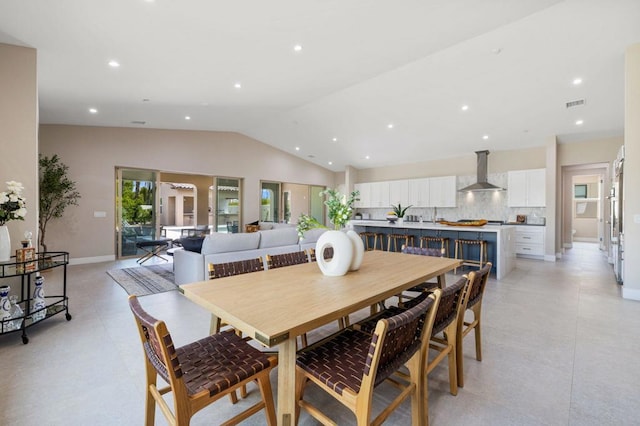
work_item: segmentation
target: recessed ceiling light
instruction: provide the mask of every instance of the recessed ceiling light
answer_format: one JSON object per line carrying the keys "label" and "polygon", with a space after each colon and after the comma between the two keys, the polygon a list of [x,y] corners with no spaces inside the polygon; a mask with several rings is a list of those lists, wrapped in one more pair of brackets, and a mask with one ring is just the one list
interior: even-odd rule
{"label": "recessed ceiling light", "polygon": [[300,150],[300,147],[295,147],[295,150],[298,151]]}
{"label": "recessed ceiling light", "polygon": [[394,124],[393,123],[389,123],[387,126],[388,129],[392,129],[394,126]]}
{"label": "recessed ceiling light", "polygon": [[462,105],[461,110],[463,111],[467,111],[469,108],[469,106],[467,105]]}
{"label": "recessed ceiling light", "polygon": [[97,114],[98,110],[95,108],[89,108],[89,112],[92,114]]}
{"label": "recessed ceiling light", "polygon": [[582,125],[583,125],[584,121],[581,119],[578,120],[574,123],[579,126]]}
{"label": "recessed ceiling light", "polygon": [[370,158],[369,154],[368,156],[367,154],[365,157],[366,160],[369,160]]}
{"label": "recessed ceiling light", "polygon": [[185,120],[191,120],[191,117],[189,116],[185,116]]}
{"label": "recessed ceiling light", "polygon": [[301,46],[303,45],[297,44],[295,45],[294,45],[293,49],[295,52],[299,52],[302,51],[303,47]]}
{"label": "recessed ceiling light", "polygon": [[111,67],[116,68],[120,66],[120,63],[115,60],[112,60],[108,62],[108,65]]}
{"label": "recessed ceiling light", "polygon": [[334,142],[337,142],[339,140],[337,139],[339,138],[336,137],[332,138],[333,143]]}
{"label": "recessed ceiling light", "polygon": [[572,84],[577,86],[578,85],[582,84],[583,81],[582,78],[575,78],[572,82]]}
{"label": "recessed ceiling light", "polygon": [[329,161],[328,164],[331,165],[334,163],[331,161]]}
{"label": "recessed ceiling light", "polygon": [[487,135],[483,135],[482,138],[484,140],[488,140],[489,138],[489,136]]}
{"label": "recessed ceiling light", "polygon": [[234,86],[236,89],[240,89],[242,86],[240,82],[236,82],[234,85]]}

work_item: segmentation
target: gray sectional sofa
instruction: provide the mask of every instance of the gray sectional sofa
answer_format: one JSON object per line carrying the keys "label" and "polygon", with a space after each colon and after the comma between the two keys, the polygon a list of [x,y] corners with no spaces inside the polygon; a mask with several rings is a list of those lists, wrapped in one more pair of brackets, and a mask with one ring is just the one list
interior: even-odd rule
{"label": "gray sectional sofa", "polygon": [[263,231],[261,226],[261,230],[254,233],[237,233],[233,234],[219,233],[213,233],[205,237],[202,246],[200,253],[186,250],[175,250],[174,255],[174,267],[175,285],[205,280],[208,276],[208,263],[224,263],[253,258],[262,257],[266,267],[266,255],[279,254],[304,250],[315,247],[318,238],[327,229],[314,229],[306,232],[304,238],[300,239],[295,228],[291,226],[279,227]]}

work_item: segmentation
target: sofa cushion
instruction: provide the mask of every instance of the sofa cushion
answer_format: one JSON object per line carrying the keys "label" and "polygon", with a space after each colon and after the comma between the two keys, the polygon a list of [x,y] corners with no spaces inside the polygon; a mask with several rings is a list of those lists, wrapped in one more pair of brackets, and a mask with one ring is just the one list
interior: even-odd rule
{"label": "sofa cushion", "polygon": [[218,253],[258,249],[261,237],[260,232],[255,233],[235,233],[231,234],[223,233],[214,233],[206,237],[203,242],[201,253],[204,255]]}
{"label": "sofa cushion", "polygon": [[264,231],[260,230],[257,234],[261,234],[259,248],[266,248],[282,246],[294,245],[298,243],[298,235],[296,229],[292,227],[286,227]]}
{"label": "sofa cushion", "polygon": [[327,228],[315,228],[309,230],[305,232],[303,236],[300,240],[300,244],[303,244],[316,243],[318,239],[322,234],[328,230]]}

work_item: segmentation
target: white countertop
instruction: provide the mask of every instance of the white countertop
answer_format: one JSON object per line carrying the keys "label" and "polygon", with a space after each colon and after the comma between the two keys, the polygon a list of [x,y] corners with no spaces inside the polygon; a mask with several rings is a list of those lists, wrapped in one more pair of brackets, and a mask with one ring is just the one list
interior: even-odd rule
{"label": "white countertop", "polygon": [[499,233],[501,229],[511,228],[517,225],[495,225],[489,224],[482,226],[452,226],[429,222],[404,222],[401,224],[397,222],[393,223],[386,220],[352,220],[350,223],[354,226],[363,226],[380,227],[402,229],[421,229],[442,230],[461,231],[484,232],[492,232]]}

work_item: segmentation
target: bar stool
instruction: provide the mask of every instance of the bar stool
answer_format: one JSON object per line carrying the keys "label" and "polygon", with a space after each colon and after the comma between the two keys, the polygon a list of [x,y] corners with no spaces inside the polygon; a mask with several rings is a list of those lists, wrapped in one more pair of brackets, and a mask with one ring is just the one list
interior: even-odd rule
{"label": "bar stool", "polygon": [[[481,270],[483,266],[488,261],[487,244],[486,240],[479,239],[475,240],[463,239],[455,239],[455,259],[462,259],[463,261],[462,266],[478,266]],[[478,260],[471,259],[465,258],[464,251],[465,247],[469,249],[473,246],[478,245],[480,250]],[[454,269],[454,275],[457,271],[457,268]]]}
{"label": "bar stool", "polygon": [[424,236],[420,238],[420,248],[432,248],[434,242],[439,246],[434,248],[438,248],[442,251],[443,257],[449,257],[449,238],[445,237],[436,237]]}
{"label": "bar stool", "polygon": [[[366,231],[368,232],[362,232],[358,234],[363,238],[364,245],[366,251],[376,250],[378,243],[378,238],[380,241],[380,250],[383,250],[383,240],[384,234],[380,233],[372,232]],[[369,243],[371,238],[373,238],[373,246],[371,249]]]}
{"label": "bar stool", "polygon": [[400,241],[400,249],[404,245],[413,247],[414,243],[414,239],[413,235],[403,234],[387,234],[387,251],[391,251],[391,246],[393,241],[394,252],[398,251],[398,241]]}

